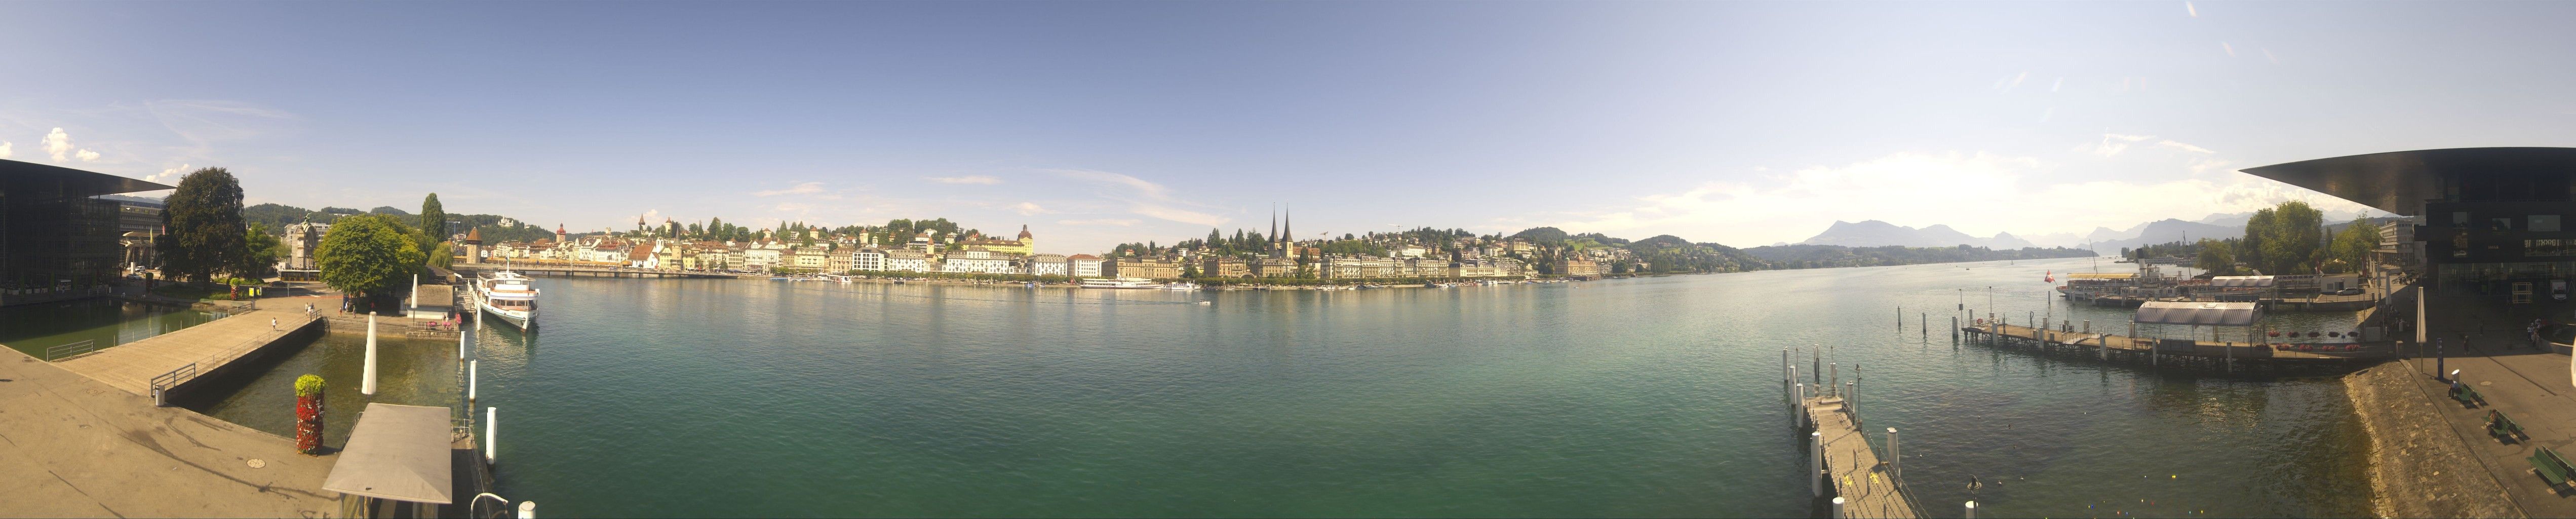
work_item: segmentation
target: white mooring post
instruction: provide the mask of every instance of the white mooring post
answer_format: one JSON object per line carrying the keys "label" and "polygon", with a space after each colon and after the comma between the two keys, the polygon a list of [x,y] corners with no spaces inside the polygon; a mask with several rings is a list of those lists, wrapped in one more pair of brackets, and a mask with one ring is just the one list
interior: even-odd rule
{"label": "white mooring post", "polygon": [[517,513],[515,519],[536,519],[536,511],[535,513],[536,504],[532,501],[524,501],[519,504]]}
{"label": "white mooring post", "polygon": [[484,439],[486,465],[495,463],[497,447],[495,435],[497,431],[497,407],[487,407],[487,416],[485,422],[487,427]]}
{"label": "white mooring post", "polygon": [[1811,432],[1811,464],[1809,477],[1811,484],[1811,494],[1815,497],[1823,497],[1824,483],[1827,477],[1824,471],[1824,442],[1821,432]]}
{"label": "white mooring post", "polygon": [[377,326],[374,314],[369,314],[367,336],[365,342],[365,346],[361,393],[370,396],[376,393],[377,379],[377,339],[376,334]]}
{"label": "white mooring post", "polygon": [[1845,510],[1846,498],[1842,497],[1836,497],[1831,500],[1831,517],[1835,519],[1843,519],[1847,517]]}
{"label": "white mooring post", "polygon": [[1806,386],[1803,382],[1795,384],[1794,393],[1795,401],[1793,405],[1795,406],[1794,412],[1793,423],[1802,428],[1807,425],[1807,402],[1803,394],[1806,390]]}
{"label": "white mooring post", "polygon": [[1790,405],[1796,405],[1801,396],[1798,392],[1804,385],[1796,380],[1796,368],[1792,366],[1789,372],[1789,379],[1788,386],[1785,386],[1787,401]]}
{"label": "white mooring post", "polygon": [[459,341],[457,347],[457,359],[462,360],[466,358],[467,334],[460,326],[459,333]]}
{"label": "white mooring post", "polygon": [[1886,431],[1890,457],[1889,461],[1891,476],[1901,477],[1901,452],[1898,441],[1898,429],[1889,426]]}
{"label": "white mooring post", "polygon": [[1845,410],[1857,420],[1857,399],[1856,382],[1845,382]]}
{"label": "white mooring post", "polygon": [[477,400],[479,384],[479,359],[469,360],[469,392],[468,397],[469,404]]}
{"label": "white mooring post", "polygon": [[1829,380],[1827,384],[1820,391],[1830,392],[1840,385],[1838,363],[1828,363],[1827,365]]}
{"label": "white mooring post", "polygon": [[1976,511],[1978,507],[1976,501],[1971,500],[1966,502],[1964,507],[1965,511],[1964,517],[1967,519],[1975,519],[1976,515]]}

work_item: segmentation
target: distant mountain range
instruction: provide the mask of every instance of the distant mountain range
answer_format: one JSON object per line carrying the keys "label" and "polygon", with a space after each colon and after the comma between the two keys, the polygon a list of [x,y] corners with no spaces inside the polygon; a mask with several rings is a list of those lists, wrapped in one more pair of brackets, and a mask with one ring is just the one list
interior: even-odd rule
{"label": "distant mountain range", "polygon": [[2241,237],[2252,213],[2212,214],[2197,221],[2170,219],[2141,223],[2124,230],[2101,227],[2083,235],[2064,233],[2032,235],[2026,238],[2000,232],[1991,237],[1978,237],[1938,224],[1918,229],[1875,220],[1854,223],[1837,221],[1824,232],[1799,243],[1805,245],[1836,245],[1852,247],[1900,246],[1927,247],[1981,246],[1999,250],[2029,247],[2070,247],[2085,248],[2107,254],[2148,244],[2208,238],[2221,239]]}

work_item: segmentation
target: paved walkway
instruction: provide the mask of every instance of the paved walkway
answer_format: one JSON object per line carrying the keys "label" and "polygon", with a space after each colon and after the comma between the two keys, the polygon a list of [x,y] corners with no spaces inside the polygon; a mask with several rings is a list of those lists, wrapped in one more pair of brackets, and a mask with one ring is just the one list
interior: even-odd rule
{"label": "paved walkway", "polygon": [[55,362],[58,366],[135,395],[150,396],[153,379],[194,364],[194,372],[184,372],[177,382],[184,382],[198,374],[211,372],[243,356],[307,326],[313,326],[317,320],[297,308],[250,311],[134,342],[101,349],[94,353]]}
{"label": "paved walkway", "polygon": [[[2576,376],[2571,376],[2571,357],[2529,347],[2520,326],[2539,315],[2565,315],[2568,304],[2496,305],[2478,298],[2440,297],[2428,300],[2431,325],[2428,336],[2443,339],[2443,359],[2432,358],[2435,349],[2410,347],[2400,353],[2416,357],[2388,365],[2413,372],[2414,387],[2422,397],[2433,402],[2448,429],[2476,459],[2460,462],[2460,469],[2478,468],[2491,475],[2522,514],[2533,517],[2576,517],[2576,489],[2553,488],[2537,476],[2526,460],[2538,446],[2576,454]],[[2500,411],[2523,427],[2529,438],[2502,439],[2489,435],[2485,428],[2489,411]],[[2460,382],[2477,390],[2485,404],[2464,404],[2448,397],[2449,384],[2434,377],[2449,370],[2461,370]]]}
{"label": "paved walkway", "polygon": [[0,517],[196,517],[324,517],[338,512],[338,494],[318,489],[337,458],[294,453],[292,441],[182,409],[154,407],[148,397],[130,393],[7,348],[0,348]]}

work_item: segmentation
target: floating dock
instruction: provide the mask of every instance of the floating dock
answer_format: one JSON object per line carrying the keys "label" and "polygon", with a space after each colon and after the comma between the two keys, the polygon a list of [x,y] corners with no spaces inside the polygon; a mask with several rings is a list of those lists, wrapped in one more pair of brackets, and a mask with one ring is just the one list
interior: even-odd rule
{"label": "floating dock", "polygon": [[[1827,508],[1827,517],[1858,518],[1920,518],[1912,499],[1901,486],[1898,465],[1883,460],[1867,440],[1868,431],[1862,426],[1850,403],[1840,396],[1814,396],[1806,399],[1802,411],[1809,427],[1810,462],[1817,480],[1810,485]],[[1893,441],[1894,428],[1885,431]]]}
{"label": "floating dock", "polygon": [[2355,368],[2396,357],[2392,343],[2384,342],[2337,344],[2290,344],[2272,345],[2253,343],[2162,339],[2111,334],[2047,330],[2017,325],[1988,324],[1960,328],[1960,334],[1970,342],[1990,345],[2000,348],[2025,348],[2039,351],[2089,355],[2106,362],[2124,362],[2161,366],[2211,368],[2220,369],[2320,367]]}

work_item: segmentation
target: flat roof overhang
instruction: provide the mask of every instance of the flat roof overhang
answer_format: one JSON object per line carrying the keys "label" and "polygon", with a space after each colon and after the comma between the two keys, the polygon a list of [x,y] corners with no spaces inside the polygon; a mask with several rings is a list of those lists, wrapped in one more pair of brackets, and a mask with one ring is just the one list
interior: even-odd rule
{"label": "flat roof overhang", "polygon": [[2507,175],[2554,174],[2576,175],[2576,148],[2556,147],[2486,147],[2397,151],[2309,160],[2243,169],[2242,172],[2309,189],[2399,215],[2417,216],[2426,200],[2444,198],[2441,173],[2500,174]]}
{"label": "flat roof overhang", "polygon": [[0,188],[17,188],[31,186],[47,186],[58,182],[67,190],[79,196],[87,196],[174,189],[174,187],[140,180],[57,166],[10,160],[0,159]]}
{"label": "flat roof overhang", "polygon": [[450,412],[448,408],[370,403],[364,410],[321,488],[346,494],[400,501],[445,504],[453,502],[453,468]]}

